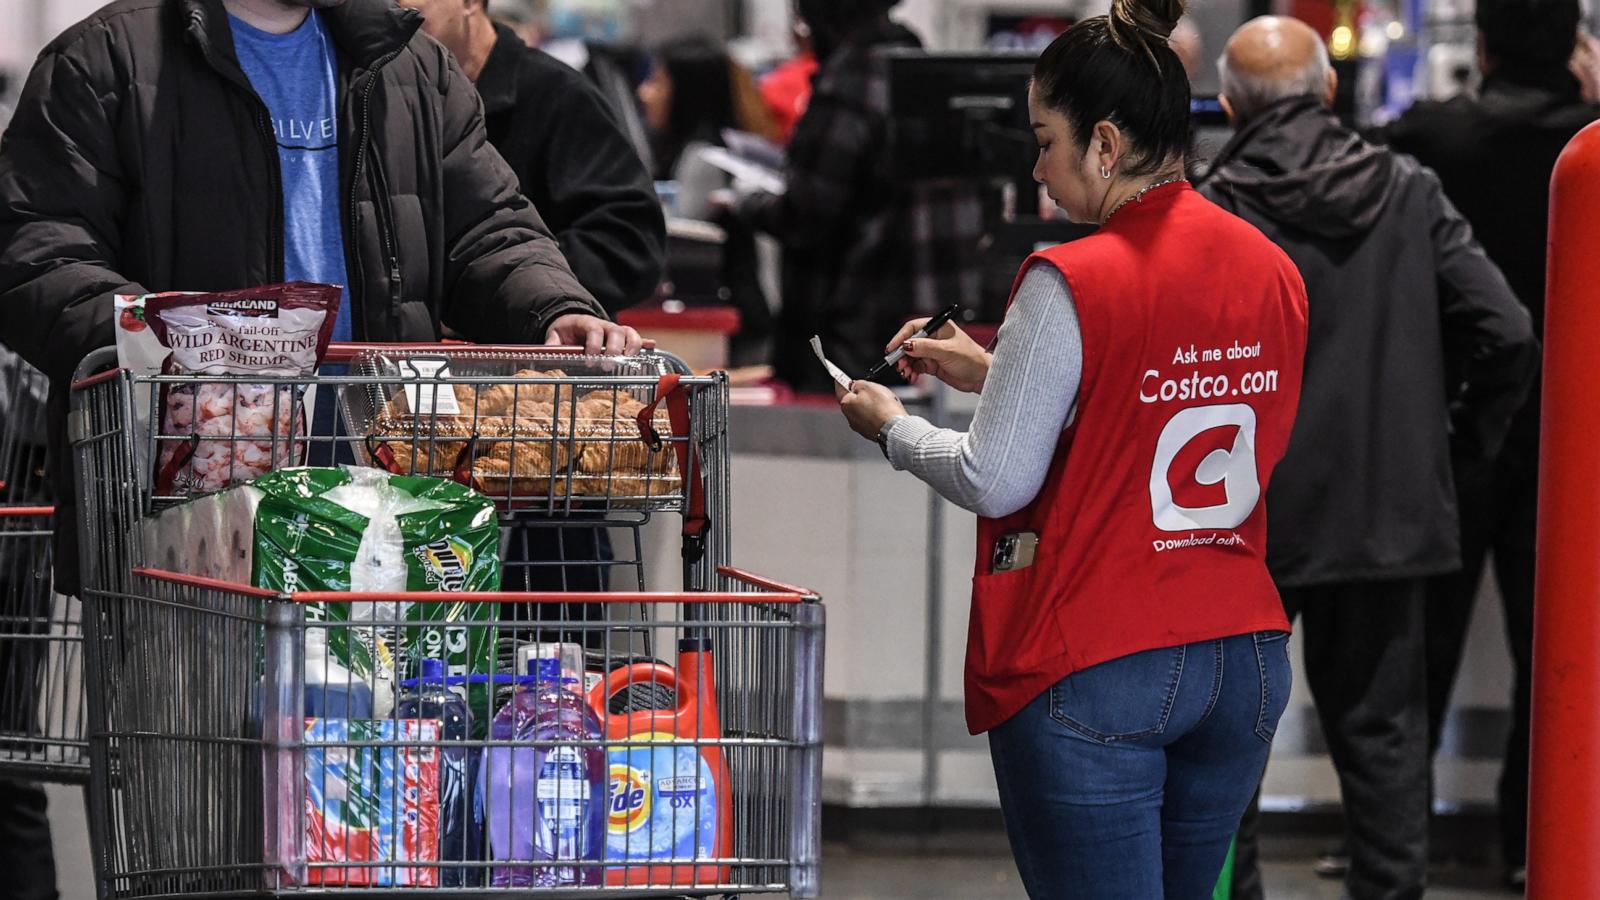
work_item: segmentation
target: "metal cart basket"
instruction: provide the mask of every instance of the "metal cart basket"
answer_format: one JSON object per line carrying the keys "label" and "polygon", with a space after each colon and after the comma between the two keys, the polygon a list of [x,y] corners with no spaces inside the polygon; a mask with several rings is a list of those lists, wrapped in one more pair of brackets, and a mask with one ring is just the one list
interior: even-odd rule
{"label": "metal cart basket", "polygon": [[[726,378],[691,375],[665,353],[603,360],[544,348],[336,346],[322,372],[303,380],[132,374],[91,358],[75,383],[70,428],[80,489],[91,755],[90,808],[102,897],[347,896],[708,896],[817,891],[823,609],[816,595],[729,568]],[[412,511],[447,496],[485,508],[505,592],[390,589],[400,565],[352,566],[349,591],[251,587],[265,553],[259,531],[216,529],[207,510],[262,492],[273,478],[301,478],[305,465],[350,465],[352,476],[317,475],[342,489],[384,471],[374,492],[423,490]],[[642,532],[657,517],[682,521],[683,581],[677,590],[647,590]],[[455,587],[487,555],[454,538],[405,546],[405,565]],[[400,544],[377,526],[389,512],[359,519],[361,555]],[[289,517],[311,535],[326,508],[310,504]],[[262,471],[288,468],[241,489],[206,495]],[[311,558],[288,554],[291,568],[311,572]]]}
{"label": "metal cart basket", "polygon": [[53,594],[51,540],[54,510],[45,468],[45,426],[47,382],[42,374],[0,347],[0,777],[76,783],[88,780],[88,757],[81,669],[82,633],[78,601]]}

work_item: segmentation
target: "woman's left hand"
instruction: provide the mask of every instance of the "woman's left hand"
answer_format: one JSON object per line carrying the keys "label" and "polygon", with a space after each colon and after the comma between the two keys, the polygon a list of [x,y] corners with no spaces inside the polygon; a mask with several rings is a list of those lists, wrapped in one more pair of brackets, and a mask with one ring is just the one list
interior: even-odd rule
{"label": "woman's left hand", "polygon": [[835,389],[842,409],[852,429],[864,438],[876,442],[883,426],[893,418],[906,414],[903,405],[889,388],[872,382],[854,381],[849,392],[836,384]]}

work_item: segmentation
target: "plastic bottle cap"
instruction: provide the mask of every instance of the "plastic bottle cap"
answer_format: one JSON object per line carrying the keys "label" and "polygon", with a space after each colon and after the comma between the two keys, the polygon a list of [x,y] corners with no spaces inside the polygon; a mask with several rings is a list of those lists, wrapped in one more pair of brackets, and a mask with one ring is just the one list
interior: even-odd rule
{"label": "plastic bottle cap", "polygon": [[421,681],[444,681],[446,674],[444,661],[437,659],[424,659],[421,663]]}

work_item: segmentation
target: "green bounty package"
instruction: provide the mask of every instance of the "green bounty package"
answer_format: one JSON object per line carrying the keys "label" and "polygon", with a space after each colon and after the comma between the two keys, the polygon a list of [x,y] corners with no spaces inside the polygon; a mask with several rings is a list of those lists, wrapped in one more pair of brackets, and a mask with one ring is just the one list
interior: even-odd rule
{"label": "green bounty package", "polygon": [[[285,468],[239,486],[172,508],[148,521],[145,538],[149,557],[161,568],[287,592],[325,591],[364,594],[483,592],[500,589],[499,530],[492,501],[467,487],[441,479],[392,475],[372,468]],[[375,716],[382,718],[392,710],[396,683],[419,672],[421,658],[444,659],[450,674],[492,673],[496,636],[491,627],[454,624],[493,621],[493,605],[443,600],[419,603],[358,601],[307,605],[307,623],[329,621],[327,646],[333,659],[373,687]],[[473,707],[487,708],[487,687],[474,685]]]}

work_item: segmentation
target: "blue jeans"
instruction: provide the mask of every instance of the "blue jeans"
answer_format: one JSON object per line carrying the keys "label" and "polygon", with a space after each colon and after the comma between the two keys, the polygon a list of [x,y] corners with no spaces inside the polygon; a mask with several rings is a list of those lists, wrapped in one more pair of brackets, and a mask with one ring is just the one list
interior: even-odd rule
{"label": "blue jeans", "polygon": [[990,734],[990,747],[1009,839],[1024,884],[1032,900],[1061,898],[1202,900],[1210,897],[1238,823],[1262,775],[1278,721],[1286,706],[1291,684],[1287,633],[1266,632],[1132,654],[1077,672],[1058,682]]}

